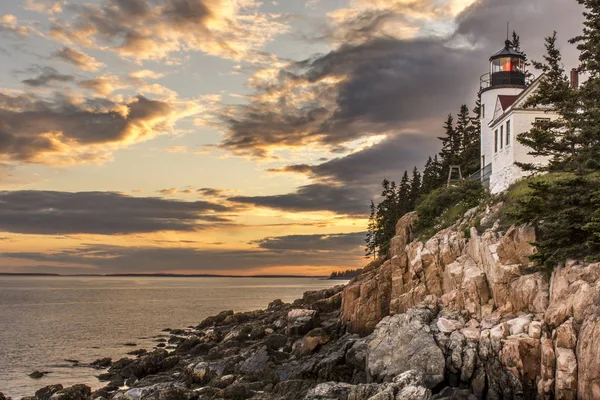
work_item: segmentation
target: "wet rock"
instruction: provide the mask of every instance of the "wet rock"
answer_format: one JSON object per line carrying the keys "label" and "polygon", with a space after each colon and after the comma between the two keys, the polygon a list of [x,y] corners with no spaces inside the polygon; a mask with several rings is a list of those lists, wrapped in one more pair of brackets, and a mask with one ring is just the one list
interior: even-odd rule
{"label": "wet rock", "polygon": [[143,355],[148,353],[146,349],[136,349],[138,350],[134,350],[127,353],[129,355],[133,355],[138,356]]}
{"label": "wet rock", "polygon": [[49,400],[52,396],[54,394],[63,389],[63,387],[60,383],[56,385],[50,385],[36,391],[35,394],[36,399],[41,400]]}
{"label": "wet rock", "polygon": [[227,310],[229,311],[224,311],[214,316],[211,316],[202,321],[196,328],[197,329],[203,329],[205,328],[214,326],[219,324],[225,321],[228,317],[232,317],[235,313],[231,310]]}
{"label": "wet rock", "polygon": [[30,378],[35,379],[40,379],[44,376],[50,372],[46,371],[40,371],[36,370],[28,375]]}
{"label": "wet rock", "polygon": [[106,358],[98,359],[92,362],[90,365],[98,369],[106,368],[110,367],[112,363],[112,359],[107,357]]}
{"label": "wet rock", "polygon": [[78,384],[61,390],[55,393],[51,396],[51,400],[86,400],[90,399],[91,395],[91,389],[88,385]]}

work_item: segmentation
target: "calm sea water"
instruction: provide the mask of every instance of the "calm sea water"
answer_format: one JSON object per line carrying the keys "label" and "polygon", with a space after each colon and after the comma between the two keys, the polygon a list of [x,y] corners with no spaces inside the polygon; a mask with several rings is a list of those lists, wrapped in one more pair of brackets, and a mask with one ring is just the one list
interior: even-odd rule
{"label": "calm sea water", "polygon": [[[208,278],[34,277],[0,277],[0,392],[17,399],[24,396],[31,396],[38,389],[46,385],[60,383],[66,386],[83,382],[95,388],[103,386],[94,376],[102,372],[87,367],[75,366],[65,359],[79,360],[82,365],[103,357],[121,358],[129,351],[138,348],[152,349],[160,337],[165,337],[164,328],[182,328],[197,324],[206,317],[227,309],[246,311],[265,308],[269,302],[277,298],[290,302],[299,297],[306,291],[330,287],[344,282],[304,278]],[[38,381],[27,376],[35,370],[51,372]],[[137,347],[128,347],[123,344],[133,342]]]}

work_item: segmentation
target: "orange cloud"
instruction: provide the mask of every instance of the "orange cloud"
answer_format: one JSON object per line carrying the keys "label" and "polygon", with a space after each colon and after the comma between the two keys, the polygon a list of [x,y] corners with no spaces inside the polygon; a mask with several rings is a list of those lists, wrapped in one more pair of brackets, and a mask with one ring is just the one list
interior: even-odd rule
{"label": "orange cloud", "polygon": [[153,60],[166,59],[172,53],[182,51],[200,51],[212,55],[239,60],[245,59],[251,54],[258,57],[257,51],[261,49],[278,35],[288,30],[288,26],[281,21],[281,15],[258,12],[261,2],[254,0],[166,0],[160,4],[149,4],[145,2],[117,2],[105,0],[99,4],[72,5],[69,10],[76,13],[72,22],[54,19],[50,33],[53,38],[67,44],[76,43],[82,46],[94,48],[109,48],[124,57],[140,60]]}

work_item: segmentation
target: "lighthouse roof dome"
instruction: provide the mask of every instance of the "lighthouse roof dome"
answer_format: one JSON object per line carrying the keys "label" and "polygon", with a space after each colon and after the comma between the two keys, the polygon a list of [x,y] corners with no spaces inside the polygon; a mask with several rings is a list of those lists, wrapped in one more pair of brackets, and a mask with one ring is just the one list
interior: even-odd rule
{"label": "lighthouse roof dome", "polygon": [[520,52],[516,50],[512,47],[511,43],[508,39],[505,43],[505,47],[490,57],[490,61],[500,58],[507,57],[513,57],[518,58],[525,59],[525,56]]}

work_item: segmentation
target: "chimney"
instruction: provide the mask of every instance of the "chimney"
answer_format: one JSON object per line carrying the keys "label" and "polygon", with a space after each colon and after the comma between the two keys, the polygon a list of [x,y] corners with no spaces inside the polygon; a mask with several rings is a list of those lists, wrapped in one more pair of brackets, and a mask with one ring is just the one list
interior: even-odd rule
{"label": "chimney", "polygon": [[571,70],[570,77],[571,88],[574,89],[578,89],[579,85],[579,73],[577,69],[575,68],[574,68]]}

